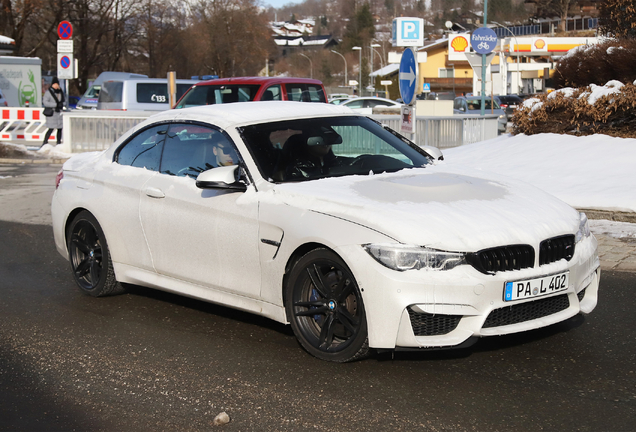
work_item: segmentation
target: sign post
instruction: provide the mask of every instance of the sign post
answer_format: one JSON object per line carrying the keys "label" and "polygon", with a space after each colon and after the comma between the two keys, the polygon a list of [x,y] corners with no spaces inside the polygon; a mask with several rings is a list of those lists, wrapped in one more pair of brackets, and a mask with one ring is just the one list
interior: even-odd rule
{"label": "sign post", "polygon": [[393,19],[392,34],[392,46],[406,47],[403,53],[400,63],[399,74],[399,88],[403,103],[401,110],[400,132],[406,133],[410,133],[412,141],[416,143],[416,110],[414,105],[418,80],[418,63],[416,59],[417,48],[424,46],[424,22],[422,18],[406,17],[401,17]]}
{"label": "sign post", "polygon": [[[72,38],[73,32],[73,27],[69,21],[62,21],[58,24],[57,31],[59,39],[57,42],[57,75],[58,79],[68,80],[77,78],[77,62],[73,55],[74,46]],[[66,92],[68,92],[68,86],[66,82],[64,86]]]}

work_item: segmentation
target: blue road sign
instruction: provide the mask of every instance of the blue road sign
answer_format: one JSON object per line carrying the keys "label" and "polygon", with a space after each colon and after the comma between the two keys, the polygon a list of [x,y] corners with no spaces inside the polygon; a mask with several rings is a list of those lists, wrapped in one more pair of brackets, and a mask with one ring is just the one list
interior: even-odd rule
{"label": "blue road sign", "polygon": [[60,66],[65,69],[69,67],[71,64],[70,58],[67,56],[62,56],[60,60]]}
{"label": "blue road sign", "polygon": [[412,103],[415,97],[415,90],[417,78],[417,64],[415,60],[415,54],[411,48],[406,48],[402,55],[399,71],[399,87],[401,96],[404,104],[409,105]]}
{"label": "blue road sign", "polygon": [[485,27],[481,27],[472,31],[471,40],[471,45],[474,51],[479,54],[488,54],[492,52],[496,46],[498,41],[497,35],[492,29]]}
{"label": "blue road sign", "polygon": [[426,93],[431,91],[430,84],[431,83],[423,83],[423,92],[425,92]]}

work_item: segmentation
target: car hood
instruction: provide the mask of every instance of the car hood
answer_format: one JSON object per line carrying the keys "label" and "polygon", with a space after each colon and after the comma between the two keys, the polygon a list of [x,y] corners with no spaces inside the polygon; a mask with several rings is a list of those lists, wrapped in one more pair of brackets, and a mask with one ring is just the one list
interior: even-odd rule
{"label": "car hood", "polygon": [[495,246],[514,244],[536,244],[544,239],[559,235],[575,233],[579,222],[578,212],[562,201],[532,186],[503,177],[451,166],[443,162],[439,165],[376,175],[339,177],[291,184],[280,184],[262,195],[261,199],[272,200],[303,209],[338,217],[380,232],[402,243],[419,245],[442,250],[472,252]]}

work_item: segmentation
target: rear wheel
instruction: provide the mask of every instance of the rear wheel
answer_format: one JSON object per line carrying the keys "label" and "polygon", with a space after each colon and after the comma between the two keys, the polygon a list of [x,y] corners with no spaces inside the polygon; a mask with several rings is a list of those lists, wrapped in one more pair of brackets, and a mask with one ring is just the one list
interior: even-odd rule
{"label": "rear wheel", "polygon": [[82,291],[92,296],[97,297],[119,294],[125,291],[124,287],[116,281],[114,272],[108,248],[104,234],[99,224],[92,214],[87,211],[81,211],[73,220],[69,228],[67,239],[69,258],[74,279]]}
{"label": "rear wheel", "polygon": [[348,362],[366,357],[369,352],[366,317],[362,297],[354,277],[342,259],[334,253],[324,248],[320,248],[309,252],[297,262],[291,272],[286,289],[286,311],[295,335],[303,347],[311,354],[321,359],[336,362]]}

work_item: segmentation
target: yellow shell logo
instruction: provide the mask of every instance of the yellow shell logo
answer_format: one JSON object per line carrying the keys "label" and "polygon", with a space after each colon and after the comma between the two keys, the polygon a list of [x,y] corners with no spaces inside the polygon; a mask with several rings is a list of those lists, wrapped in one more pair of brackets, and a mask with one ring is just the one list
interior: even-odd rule
{"label": "yellow shell logo", "polygon": [[455,39],[451,42],[451,47],[453,48],[455,52],[465,52],[465,51],[468,46],[468,42],[466,38],[460,36],[460,37],[453,38]]}
{"label": "yellow shell logo", "polygon": [[546,45],[544,40],[540,39],[539,39],[535,41],[535,44],[534,44],[537,49],[543,49],[545,46]]}

